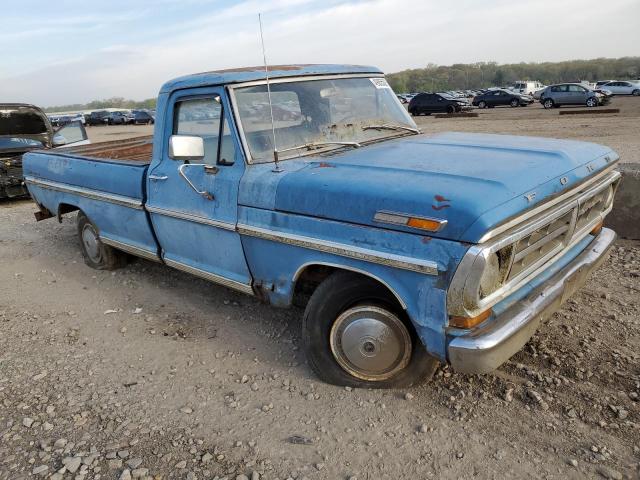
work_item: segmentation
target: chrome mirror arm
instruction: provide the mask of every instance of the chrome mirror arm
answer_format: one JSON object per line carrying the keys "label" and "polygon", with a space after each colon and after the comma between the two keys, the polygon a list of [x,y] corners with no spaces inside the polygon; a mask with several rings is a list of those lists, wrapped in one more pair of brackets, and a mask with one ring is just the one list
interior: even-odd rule
{"label": "chrome mirror arm", "polygon": [[178,171],[180,175],[196,193],[202,196],[208,200],[213,200],[214,196],[210,193],[204,190],[198,190],[198,189],[185,174],[184,171],[187,167],[193,167],[197,166],[202,167],[207,167],[210,165],[204,164],[186,164],[186,163],[179,166]]}

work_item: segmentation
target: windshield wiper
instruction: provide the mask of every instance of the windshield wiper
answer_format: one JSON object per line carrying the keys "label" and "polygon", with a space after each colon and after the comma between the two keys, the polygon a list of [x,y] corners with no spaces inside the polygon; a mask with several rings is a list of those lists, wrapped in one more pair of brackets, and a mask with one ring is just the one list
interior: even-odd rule
{"label": "windshield wiper", "polygon": [[371,129],[376,130],[394,130],[398,131],[402,130],[412,132],[418,134],[423,133],[419,129],[402,125],[388,124],[382,124],[378,125],[373,125],[363,126],[361,130],[367,130]]}
{"label": "windshield wiper", "polygon": [[361,144],[357,142],[330,141],[329,141],[324,142],[311,142],[296,146],[283,149],[278,149],[277,152],[280,153],[285,152],[302,149],[307,149],[308,151],[325,146],[332,145],[345,146],[349,146],[355,148],[361,147]]}

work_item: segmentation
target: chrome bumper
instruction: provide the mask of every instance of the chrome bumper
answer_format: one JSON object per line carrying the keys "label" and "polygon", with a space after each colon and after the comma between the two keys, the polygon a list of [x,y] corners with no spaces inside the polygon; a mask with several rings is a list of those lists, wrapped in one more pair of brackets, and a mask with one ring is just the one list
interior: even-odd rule
{"label": "chrome bumper", "polygon": [[497,368],[522,348],[535,332],[541,321],[559,309],[563,302],[576,292],[586,281],[591,273],[605,260],[610,249],[616,238],[615,232],[605,228],[575,259],[524,298],[520,300],[487,324],[462,336],[456,337],[448,344],[448,359],[454,370],[463,373],[487,373]]}

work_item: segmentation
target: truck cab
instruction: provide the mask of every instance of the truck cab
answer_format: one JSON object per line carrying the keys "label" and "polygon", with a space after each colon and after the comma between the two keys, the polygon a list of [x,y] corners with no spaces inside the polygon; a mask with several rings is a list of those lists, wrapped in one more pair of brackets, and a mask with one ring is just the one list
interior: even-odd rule
{"label": "truck cab", "polygon": [[497,368],[524,345],[540,323],[585,281],[589,273],[603,261],[616,235],[601,224],[611,208],[619,174],[614,168],[619,156],[607,147],[581,142],[496,135],[447,133],[430,136],[422,135],[377,68],[346,65],[291,65],[271,67],[267,77],[263,67],[210,72],[169,80],[159,92],[154,137],[98,144],[57,152],[35,152],[25,156],[25,175],[29,189],[39,206],[38,219],[78,212],[78,235],[85,262],[93,268],[110,269],[125,266],[129,254],[155,261],[259,298],[275,306],[306,305],[301,327],[309,365],[325,382],[360,387],[395,387],[411,385],[430,377],[439,362],[447,362],[460,372],[483,373]]}

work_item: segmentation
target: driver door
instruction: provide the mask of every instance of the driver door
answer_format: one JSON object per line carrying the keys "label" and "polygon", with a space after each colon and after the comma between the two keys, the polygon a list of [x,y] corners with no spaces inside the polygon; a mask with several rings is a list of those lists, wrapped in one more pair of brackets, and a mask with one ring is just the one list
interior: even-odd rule
{"label": "driver door", "polygon": [[[246,262],[239,235],[236,231],[237,213],[237,198],[239,182],[244,170],[244,162],[238,141],[230,126],[230,110],[222,87],[178,91],[171,97],[164,127],[162,159],[148,172],[148,209],[161,250],[163,260],[170,266],[247,293],[252,293],[251,278]],[[203,153],[191,158],[178,157],[177,145],[198,140]]]}

